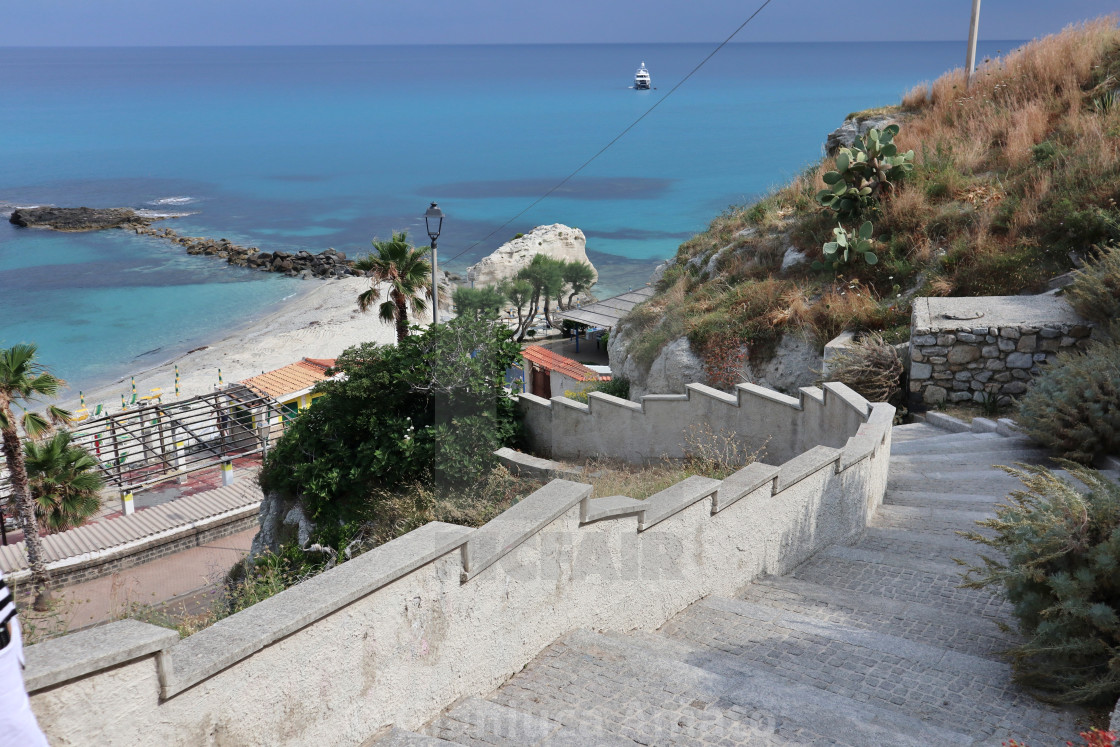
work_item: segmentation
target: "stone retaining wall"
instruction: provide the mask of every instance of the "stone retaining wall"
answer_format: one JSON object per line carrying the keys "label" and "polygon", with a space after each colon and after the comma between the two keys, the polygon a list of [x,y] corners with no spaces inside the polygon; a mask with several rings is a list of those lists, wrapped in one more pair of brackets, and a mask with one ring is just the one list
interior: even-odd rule
{"label": "stone retaining wall", "polygon": [[[778,467],[756,462],[722,481],[695,476],[644,501],[590,498],[592,486],[556,479],[477,530],[435,521],[181,640],[173,632],[130,619],[28,647],[25,676],[34,711],[52,744],[113,744],[360,745],[390,724],[416,729],[458,698],[486,693],[518,671],[552,641],[574,629],[653,630],[688,605],[710,594],[733,594],[761,574],[782,574],[826,545],[845,540],[863,530],[881,501],[886,487],[894,407],[870,403],[844,392],[849,410],[862,412],[848,431],[828,434],[841,448],[803,443],[804,450]],[[746,398],[766,411],[765,399]]]}
{"label": "stone retaining wall", "polygon": [[[971,299],[916,299],[910,344],[909,385],[911,396],[926,406],[969,401],[982,402],[991,397],[1003,405],[1027,391],[1031,378],[1040,372],[1040,367],[1061,351],[1081,349],[1088,344],[1092,329],[1090,324],[1075,317],[1062,300],[1050,297],[994,297]],[[977,319],[953,319],[956,308],[962,317],[982,313]],[[1023,306],[1037,305],[1032,314],[1023,314]],[[989,310],[985,312],[968,312],[976,306]],[[936,313],[942,306],[951,310]],[[930,301],[936,310],[931,314]]]}

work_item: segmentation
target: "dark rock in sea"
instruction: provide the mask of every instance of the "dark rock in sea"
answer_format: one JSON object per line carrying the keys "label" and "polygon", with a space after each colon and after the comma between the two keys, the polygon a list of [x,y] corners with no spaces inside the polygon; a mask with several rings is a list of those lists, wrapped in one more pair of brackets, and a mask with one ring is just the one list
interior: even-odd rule
{"label": "dark rock in sea", "polygon": [[85,207],[71,208],[50,207],[19,208],[12,212],[9,220],[13,224],[23,227],[43,227],[61,231],[86,231],[124,227],[146,227],[156,219],[138,215],[135,211],[125,208],[93,209]]}

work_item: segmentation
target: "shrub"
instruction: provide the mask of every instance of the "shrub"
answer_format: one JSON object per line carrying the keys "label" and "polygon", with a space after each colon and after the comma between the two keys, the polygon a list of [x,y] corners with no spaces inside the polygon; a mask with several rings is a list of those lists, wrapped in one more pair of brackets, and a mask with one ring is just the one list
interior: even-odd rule
{"label": "shrub", "polygon": [[1026,641],[1009,650],[1017,682],[1048,692],[1047,698],[1062,702],[1112,706],[1120,695],[1120,540],[1120,487],[1094,470],[1065,461],[1061,464],[1089,489],[1084,494],[1045,467],[1035,466],[1005,470],[1021,479],[1026,489],[1013,492],[994,518],[976,522],[995,535],[966,532],[961,534],[1002,554],[1006,562],[982,555],[982,564],[967,569],[964,586],[971,588],[1002,586],[1012,604]]}
{"label": "shrub", "polygon": [[1107,323],[1115,319],[1120,319],[1120,252],[1114,246],[1103,250],[1098,259],[1087,262],[1087,266],[1075,274],[1075,280],[1066,291],[1070,303],[1082,318],[1103,323]]}
{"label": "shrub", "polygon": [[301,499],[311,518],[323,527],[345,520],[377,490],[394,490],[417,482],[430,485],[440,482],[463,484],[472,482],[496,463],[492,451],[517,439],[516,403],[504,393],[505,370],[520,357],[520,347],[510,339],[510,333],[495,323],[464,316],[406,337],[395,346],[363,345],[343,351],[335,366],[346,377],[321,383],[315,390],[324,394],[288,428],[264,461],[260,477],[262,488]]}
{"label": "shrub", "polygon": [[1116,453],[1120,447],[1120,343],[1095,343],[1086,352],[1062,352],[1036,377],[1032,387],[1023,397],[1019,409],[1019,421],[1026,433],[1039,442],[1071,460],[1089,464],[1097,455]]}
{"label": "shrub", "polygon": [[894,346],[886,343],[880,334],[865,334],[848,349],[843,351],[829,361],[829,379],[842,382],[872,402],[898,402],[901,398],[901,381],[903,365]]}

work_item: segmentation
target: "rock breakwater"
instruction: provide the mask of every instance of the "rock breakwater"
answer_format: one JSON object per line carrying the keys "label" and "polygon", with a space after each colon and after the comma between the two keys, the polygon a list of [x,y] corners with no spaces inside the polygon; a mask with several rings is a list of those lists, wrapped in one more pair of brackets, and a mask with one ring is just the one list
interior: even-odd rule
{"label": "rock breakwater", "polygon": [[345,253],[331,248],[315,254],[303,250],[295,252],[275,251],[262,251],[256,247],[246,247],[235,244],[224,238],[216,240],[202,237],[184,236],[169,228],[154,228],[149,225],[139,225],[130,227],[136,234],[153,236],[183,246],[188,254],[194,255],[211,256],[226,260],[230,265],[270,272],[282,273],[288,276],[325,279],[352,276],[363,276],[367,274],[353,268]]}
{"label": "rock breakwater", "polygon": [[23,227],[42,227],[60,231],[79,232],[98,230],[110,228],[145,228],[159,218],[143,216],[128,208],[93,209],[88,207],[66,208],[47,206],[14,209],[9,218],[10,223]]}

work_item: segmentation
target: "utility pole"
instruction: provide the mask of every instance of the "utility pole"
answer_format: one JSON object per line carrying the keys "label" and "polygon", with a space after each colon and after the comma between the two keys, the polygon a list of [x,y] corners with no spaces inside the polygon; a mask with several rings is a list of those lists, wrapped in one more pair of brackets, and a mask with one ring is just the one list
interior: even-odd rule
{"label": "utility pole", "polygon": [[975,70],[976,51],[978,35],[978,31],[980,8],[981,0],[973,0],[971,18],[966,65],[966,74],[967,78],[966,87],[970,87]]}

